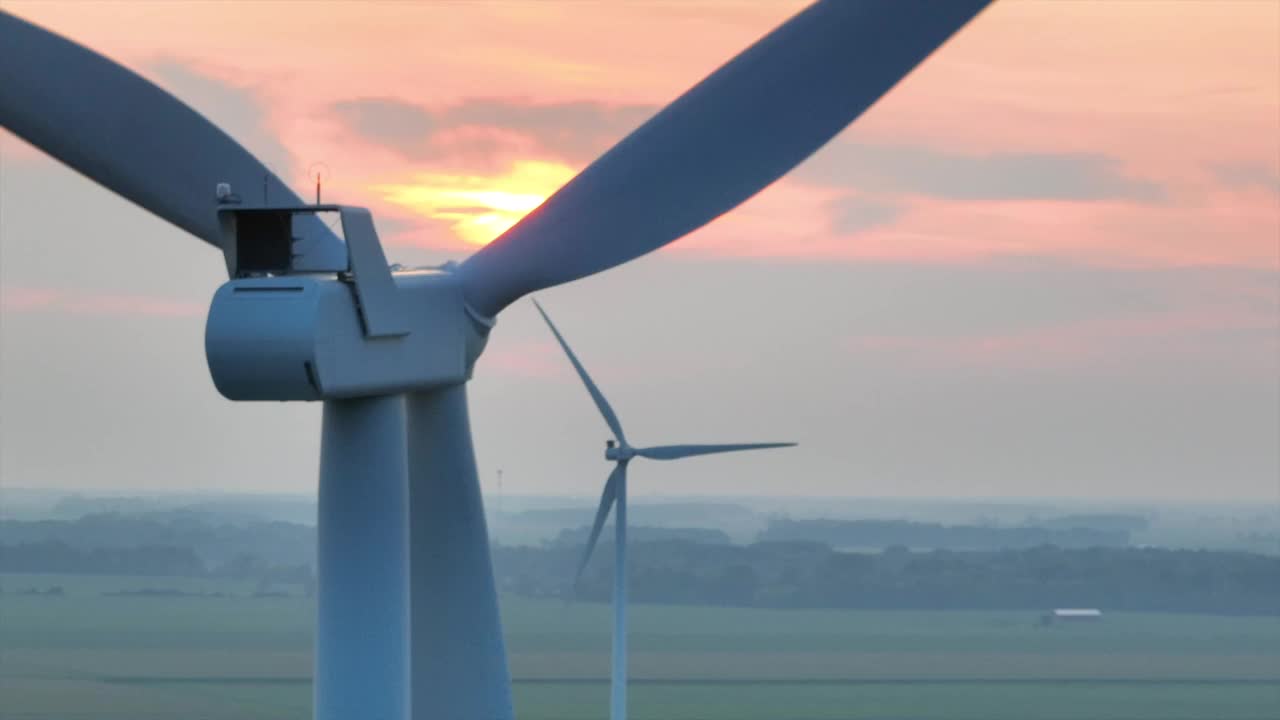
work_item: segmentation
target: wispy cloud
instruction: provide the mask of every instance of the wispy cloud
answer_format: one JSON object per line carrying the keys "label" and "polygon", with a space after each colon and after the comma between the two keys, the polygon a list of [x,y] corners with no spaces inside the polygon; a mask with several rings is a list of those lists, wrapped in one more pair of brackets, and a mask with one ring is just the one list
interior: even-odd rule
{"label": "wispy cloud", "polygon": [[1216,368],[1218,372],[1243,373],[1248,377],[1272,377],[1280,368],[1280,330],[1274,317],[1250,316],[1204,310],[1190,312],[1133,313],[1112,317],[1100,317],[1006,333],[963,335],[861,335],[848,338],[845,347],[850,352],[933,369],[960,370],[1021,370],[1077,373],[1088,370],[1128,374],[1136,367],[1148,367],[1150,372],[1173,370],[1180,373],[1188,361]]}
{"label": "wispy cloud", "polygon": [[825,149],[799,170],[798,176],[809,181],[876,192],[917,194],[955,200],[1128,200],[1154,203],[1164,198],[1164,191],[1154,183],[1124,176],[1118,159],[1097,154],[1079,153],[1032,153],[1028,152],[967,154],[920,146],[890,145],[838,142]]}
{"label": "wispy cloud", "polygon": [[361,98],[334,102],[330,109],[349,130],[365,141],[394,151],[407,159],[416,161],[435,160],[459,154],[495,153],[502,150],[558,159],[570,163],[585,164],[655,112],[657,107],[640,104],[610,104],[592,101],[544,102],[515,98],[473,98],[450,106],[431,108],[392,98]]}
{"label": "wispy cloud", "polygon": [[[1280,195],[1280,163],[1243,163],[1221,164],[1214,167],[1215,175],[1224,183],[1234,188],[1249,189],[1259,189]],[[1276,130],[1280,131],[1280,121]]]}
{"label": "wispy cloud", "polygon": [[841,197],[832,202],[832,230],[843,235],[852,235],[868,229],[891,223],[898,219],[903,214],[903,207],[895,203],[874,199],[859,195]]}
{"label": "wispy cloud", "polygon": [[431,142],[439,127],[435,117],[423,108],[414,104],[388,98],[363,98],[332,103],[331,110],[347,129],[362,140],[391,149],[408,159],[415,160],[429,159],[435,155]]}
{"label": "wispy cloud", "polygon": [[566,363],[557,345],[543,341],[506,342],[496,346],[484,355],[479,364],[479,373],[486,375],[495,374],[523,378],[553,379],[565,376]]}
{"label": "wispy cloud", "polygon": [[6,287],[0,290],[0,311],[19,313],[53,313],[89,316],[181,318],[197,317],[206,313],[208,307],[203,304],[157,297],[139,295],[79,292],[70,290],[35,287]]}

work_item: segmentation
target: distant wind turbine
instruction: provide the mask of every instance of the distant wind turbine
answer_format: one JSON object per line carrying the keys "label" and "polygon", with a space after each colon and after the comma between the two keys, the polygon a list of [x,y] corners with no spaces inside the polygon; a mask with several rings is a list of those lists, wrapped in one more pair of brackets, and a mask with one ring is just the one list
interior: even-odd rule
{"label": "distant wind turbine", "polygon": [[627,504],[626,473],[629,462],[637,456],[657,460],[673,460],[695,456],[738,451],[796,446],[796,443],[764,443],[697,445],[669,445],[637,448],[628,443],[616,414],[540,304],[533,300],[535,306],[546,322],[584,384],[615,438],[607,443],[605,458],[616,463],[607,480],[590,534],[574,578],[576,589],[612,507],[616,506],[613,647],[611,671],[611,720],[626,720],[627,656],[626,643],[627,593]]}

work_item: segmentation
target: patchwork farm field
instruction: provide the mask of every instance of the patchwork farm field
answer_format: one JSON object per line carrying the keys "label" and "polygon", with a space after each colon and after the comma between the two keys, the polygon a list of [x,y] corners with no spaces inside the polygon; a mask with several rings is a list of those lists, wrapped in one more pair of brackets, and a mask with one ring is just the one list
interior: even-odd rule
{"label": "patchwork farm field", "polygon": [[[1103,720],[1273,720],[1280,716],[1280,619],[1113,613],[1099,623],[1037,627],[1035,612],[908,612],[796,611],[634,606],[632,645],[632,716],[638,720],[831,720],[842,719]],[[251,597],[251,585],[150,578],[3,575],[0,586],[0,718],[7,720],[199,718],[304,719],[310,715],[311,602],[301,597]],[[607,606],[507,597],[502,601],[520,719],[599,719],[607,716],[609,618]],[[144,588],[178,590],[192,595],[110,595]],[[20,594],[24,588],[63,587],[60,596]]]}

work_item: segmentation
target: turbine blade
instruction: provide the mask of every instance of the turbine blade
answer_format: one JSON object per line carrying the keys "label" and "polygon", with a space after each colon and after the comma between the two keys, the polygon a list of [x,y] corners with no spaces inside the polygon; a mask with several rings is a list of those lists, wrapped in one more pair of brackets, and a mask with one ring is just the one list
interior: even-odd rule
{"label": "turbine blade", "polygon": [[658,460],[671,460],[695,456],[739,451],[787,447],[794,447],[797,443],[753,443],[747,444],[689,445],[670,445],[635,449],[637,456]]}
{"label": "turbine blade", "polygon": [[605,270],[664,246],[729,211],[782,176],[847,126],[988,4],[987,0],[819,0],[761,39],[681,96],[593,163],[522,220],[460,265],[465,299],[474,311],[492,316],[523,295]]}
{"label": "turbine blade", "polygon": [[534,298],[533,303],[549,327],[581,379],[607,424],[619,442],[625,444],[626,440],[620,422],[609,403],[600,391],[556,327],[540,304]]}
{"label": "turbine blade", "polygon": [[[175,97],[126,68],[82,46],[0,10],[0,125],[88,178],[217,248],[223,244],[215,194],[217,183],[230,183],[234,192],[256,202],[266,191],[272,205],[302,205],[302,201],[258,160],[224,132]],[[295,228],[319,254],[344,259],[346,250],[318,217],[305,216]]]}
{"label": "turbine blade", "polygon": [[618,487],[620,480],[625,474],[625,464],[619,462],[609,476],[606,482],[588,541],[576,572],[574,580],[574,587],[577,586],[593,552],[610,511],[616,499]]}

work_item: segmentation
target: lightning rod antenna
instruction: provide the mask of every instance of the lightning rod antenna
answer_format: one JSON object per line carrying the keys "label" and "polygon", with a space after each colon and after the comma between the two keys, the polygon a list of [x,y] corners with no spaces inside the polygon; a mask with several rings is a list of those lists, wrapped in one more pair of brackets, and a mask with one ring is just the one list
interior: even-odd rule
{"label": "lightning rod antenna", "polygon": [[327,164],[321,161],[318,161],[311,164],[307,171],[309,177],[314,178],[315,190],[315,204],[320,206],[322,194],[322,184],[323,180],[329,178],[330,170]]}

